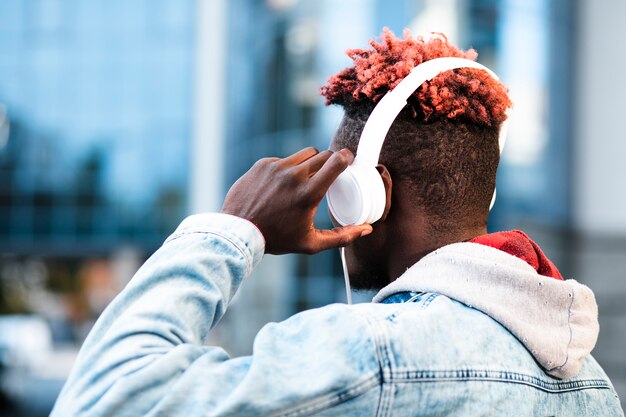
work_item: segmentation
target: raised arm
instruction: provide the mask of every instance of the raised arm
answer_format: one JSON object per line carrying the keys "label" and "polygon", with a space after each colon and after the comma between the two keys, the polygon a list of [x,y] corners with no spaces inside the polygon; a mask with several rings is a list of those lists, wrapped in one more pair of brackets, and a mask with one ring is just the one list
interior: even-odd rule
{"label": "raised arm", "polygon": [[[346,306],[333,306],[318,314],[304,313],[279,324],[269,324],[257,335],[253,356],[231,359],[221,348],[204,345],[210,330],[222,317],[239,286],[269,248],[274,253],[301,251],[313,252],[348,243],[369,230],[369,226],[355,226],[327,231],[314,229],[313,215],[329,181],[350,162],[345,155],[318,154],[315,150],[305,150],[286,159],[262,160],[234,185],[225,202],[224,211],[232,214],[205,214],[188,217],[164,244],[141,268],[128,285],[102,314],[82,347],[75,366],[54,408],[52,416],[130,416],[155,414],[188,416],[201,415],[262,415],[339,404],[359,396],[364,402],[376,398],[378,367],[374,346],[369,340],[344,340],[351,336],[323,333],[345,319],[345,325],[363,329],[349,334],[358,335],[369,331],[367,323]],[[353,348],[372,353],[352,360]],[[291,226],[279,227],[283,220]]]}

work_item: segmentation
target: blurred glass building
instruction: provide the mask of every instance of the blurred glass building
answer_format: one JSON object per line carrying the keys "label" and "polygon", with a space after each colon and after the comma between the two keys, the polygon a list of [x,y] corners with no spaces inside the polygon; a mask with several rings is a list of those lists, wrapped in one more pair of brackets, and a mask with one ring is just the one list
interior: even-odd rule
{"label": "blurred glass building", "polygon": [[3,1],[0,18],[0,100],[8,131],[1,154],[0,222],[1,250],[23,254],[88,255],[110,251],[125,241],[146,249],[155,248],[184,212],[193,90],[193,68],[195,48],[195,2],[75,2],[49,1]]}
{"label": "blurred glass building", "polygon": [[[135,270],[140,260],[158,247],[185,214],[188,191],[190,138],[193,112],[196,23],[196,1],[114,1],[12,0],[0,2],[0,305],[0,358],[8,370],[1,375],[4,395],[27,408],[24,413],[46,414],[68,369],[51,370],[56,359],[72,363],[70,355],[42,348],[81,341],[94,319]],[[42,369],[41,355],[53,355],[47,365]],[[16,350],[24,349],[27,354],[16,358]],[[20,328],[33,328],[32,332],[14,331]]]}
{"label": "blurred glass building", "polygon": [[[0,335],[0,406],[13,407],[14,415],[46,415],[75,351],[95,318],[145,259],[188,213],[218,209],[228,187],[261,156],[285,156],[307,145],[326,148],[342,115],[339,108],[325,108],[318,89],[330,75],[351,64],[344,49],[364,46],[386,26],[399,35],[406,26],[414,33],[443,32],[460,47],[477,49],[480,61],[495,70],[510,88],[515,106],[498,180],[498,199],[490,221],[490,229],[524,228],[544,248],[565,274],[591,286],[598,298],[602,330],[595,356],[607,369],[623,399],[626,395],[626,308],[621,300],[626,294],[626,196],[619,178],[626,176],[626,145],[618,121],[624,86],[612,84],[625,60],[603,41],[626,39],[626,32],[618,17],[626,15],[626,6],[619,0],[596,2],[587,0],[142,0],[81,2],[74,0],[7,0],[0,2],[0,315],[0,329],[35,329],[31,332],[3,331]],[[214,333],[214,340],[235,354],[249,353],[255,332],[268,321],[281,320],[298,311],[345,299],[338,254],[330,251],[313,256],[266,256]],[[15,347],[32,332],[31,349],[16,357]],[[324,203],[316,216],[319,227],[330,227]],[[41,362],[41,357],[58,358],[57,368]],[[356,294],[357,300],[367,301],[371,294]]]}

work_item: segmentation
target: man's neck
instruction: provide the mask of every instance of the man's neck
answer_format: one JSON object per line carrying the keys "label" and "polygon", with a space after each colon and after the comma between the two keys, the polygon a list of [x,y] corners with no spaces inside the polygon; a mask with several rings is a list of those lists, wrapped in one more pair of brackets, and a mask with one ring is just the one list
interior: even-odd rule
{"label": "man's neck", "polygon": [[391,244],[392,249],[389,252],[387,267],[387,271],[390,282],[395,280],[409,268],[425,256],[435,250],[449,244],[467,241],[473,238],[487,233],[486,226],[463,227],[457,230],[451,230],[443,233],[428,232],[432,229],[423,217],[409,219],[405,217],[406,224],[399,224],[397,230],[403,231],[399,233],[393,233],[393,238]]}

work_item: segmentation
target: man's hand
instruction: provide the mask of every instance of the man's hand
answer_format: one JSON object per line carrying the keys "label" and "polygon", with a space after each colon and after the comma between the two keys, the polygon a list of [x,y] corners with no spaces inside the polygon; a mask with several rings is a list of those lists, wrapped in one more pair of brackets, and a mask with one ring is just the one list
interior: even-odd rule
{"label": "man's hand", "polygon": [[320,251],[348,245],[354,240],[371,232],[372,228],[369,224],[340,227],[330,230],[320,230],[315,228],[314,217],[321,200],[332,183],[350,164],[354,157],[347,148],[337,152],[325,151],[319,153],[315,148],[306,148],[286,158],[265,158],[260,160],[230,188],[221,212],[244,218],[255,224],[263,234],[266,242],[265,252],[273,254],[292,253],[316,253]]}

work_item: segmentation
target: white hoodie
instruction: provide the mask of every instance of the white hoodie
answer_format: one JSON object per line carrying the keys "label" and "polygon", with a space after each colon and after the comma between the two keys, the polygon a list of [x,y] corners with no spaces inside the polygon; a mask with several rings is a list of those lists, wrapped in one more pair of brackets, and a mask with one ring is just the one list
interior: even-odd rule
{"label": "white hoodie", "polygon": [[373,302],[378,302],[395,293],[406,291],[436,292],[461,302],[488,315],[505,327],[526,347],[547,373],[558,378],[565,379],[575,376],[579,371],[584,359],[594,347],[599,333],[598,310],[593,292],[587,287],[572,279],[563,281],[541,275],[531,266],[521,259],[497,249],[480,244],[467,242],[447,245],[427,255],[409,269],[395,281],[381,290],[374,298]]}

